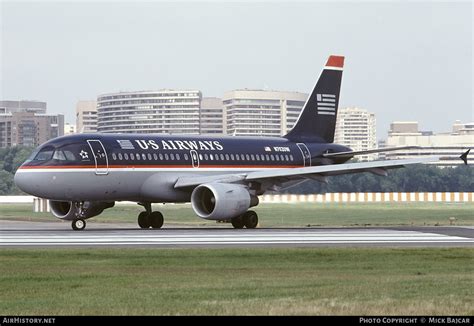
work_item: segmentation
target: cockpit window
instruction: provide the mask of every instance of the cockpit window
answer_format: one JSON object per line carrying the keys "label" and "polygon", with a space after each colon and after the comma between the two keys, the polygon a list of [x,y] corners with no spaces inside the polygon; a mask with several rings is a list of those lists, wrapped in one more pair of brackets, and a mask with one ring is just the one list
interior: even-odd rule
{"label": "cockpit window", "polygon": [[54,152],[53,157],[53,159],[63,161],[72,161],[76,160],[75,156],[74,155],[71,151],[67,150],[58,149]]}
{"label": "cockpit window", "polygon": [[53,147],[45,147],[38,152],[34,158],[35,161],[46,161],[51,159],[53,155],[54,149]]}

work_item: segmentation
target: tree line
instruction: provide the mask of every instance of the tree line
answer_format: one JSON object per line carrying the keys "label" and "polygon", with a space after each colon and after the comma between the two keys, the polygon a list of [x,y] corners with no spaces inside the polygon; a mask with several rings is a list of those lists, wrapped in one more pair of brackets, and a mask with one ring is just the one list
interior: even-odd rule
{"label": "tree line", "polygon": [[[283,191],[284,193],[307,194],[313,194],[331,192],[474,192],[474,168],[471,166],[459,166],[455,168],[439,168],[429,165],[415,165],[400,169],[389,170],[387,177],[378,176],[370,173],[364,173],[344,175],[329,177],[329,183],[327,184],[310,180],[287,189]],[[33,148],[20,146],[16,146],[4,149],[0,149],[0,195],[17,195],[24,194],[14,184],[13,180],[14,174],[20,165],[31,155]]]}

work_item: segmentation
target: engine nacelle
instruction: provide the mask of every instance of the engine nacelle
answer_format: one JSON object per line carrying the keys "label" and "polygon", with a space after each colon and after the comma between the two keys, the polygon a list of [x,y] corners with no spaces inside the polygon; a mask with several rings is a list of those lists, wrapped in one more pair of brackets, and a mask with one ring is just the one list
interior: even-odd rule
{"label": "engine nacelle", "polygon": [[200,218],[211,220],[229,220],[244,213],[252,206],[256,206],[258,203],[258,197],[254,196],[251,196],[247,188],[241,185],[218,183],[211,183],[201,185],[195,188],[191,196],[191,201],[193,209]]}
{"label": "engine nacelle", "polygon": [[[65,201],[56,201],[50,200],[49,202],[51,210],[54,216],[60,219],[67,220],[74,220],[78,218],[80,208],[79,203],[75,202]],[[90,218],[102,214],[103,210],[114,206],[115,202],[88,202],[83,203],[83,214],[79,217],[85,219]]]}

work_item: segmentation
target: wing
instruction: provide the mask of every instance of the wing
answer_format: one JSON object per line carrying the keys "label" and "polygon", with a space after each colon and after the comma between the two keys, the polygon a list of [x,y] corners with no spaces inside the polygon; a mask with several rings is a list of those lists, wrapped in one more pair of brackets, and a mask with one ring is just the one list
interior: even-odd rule
{"label": "wing", "polygon": [[233,183],[240,183],[263,182],[267,184],[275,184],[304,179],[313,179],[324,182],[327,176],[353,173],[370,172],[379,175],[387,175],[387,170],[390,169],[405,167],[407,165],[440,161],[438,156],[424,158],[397,160],[378,161],[355,163],[350,163],[318,166],[295,168],[276,169],[260,171],[248,172],[237,174],[225,174],[209,176],[195,176],[179,177],[174,186],[176,188],[194,187],[204,183],[214,182]]}

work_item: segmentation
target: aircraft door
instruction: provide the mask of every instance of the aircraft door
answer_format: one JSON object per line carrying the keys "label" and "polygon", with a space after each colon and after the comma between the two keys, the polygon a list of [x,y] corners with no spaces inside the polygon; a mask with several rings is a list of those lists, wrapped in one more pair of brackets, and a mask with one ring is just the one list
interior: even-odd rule
{"label": "aircraft door", "polygon": [[198,168],[199,166],[199,158],[198,154],[196,150],[191,150],[190,153],[191,160],[193,168]]}
{"label": "aircraft door", "polygon": [[92,151],[94,157],[96,168],[95,174],[98,175],[107,175],[108,173],[108,160],[106,151],[103,145],[100,140],[87,140],[88,144]]}
{"label": "aircraft door", "polygon": [[311,166],[311,154],[307,146],[303,143],[297,143],[297,145],[300,150],[302,154],[303,160],[303,166]]}

